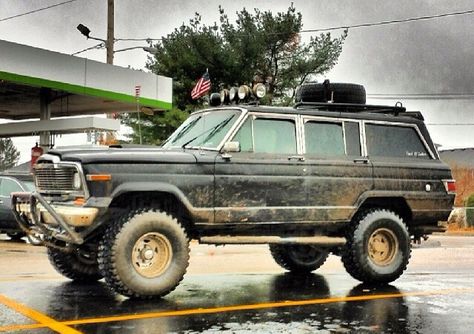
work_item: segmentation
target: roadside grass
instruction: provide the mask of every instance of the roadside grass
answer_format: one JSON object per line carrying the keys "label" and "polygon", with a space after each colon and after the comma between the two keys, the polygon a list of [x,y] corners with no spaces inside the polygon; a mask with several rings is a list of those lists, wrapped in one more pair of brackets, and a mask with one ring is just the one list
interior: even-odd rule
{"label": "roadside grass", "polygon": [[473,234],[474,236],[474,227],[464,227],[457,223],[449,223],[451,224],[447,224],[447,229],[446,233],[451,234]]}

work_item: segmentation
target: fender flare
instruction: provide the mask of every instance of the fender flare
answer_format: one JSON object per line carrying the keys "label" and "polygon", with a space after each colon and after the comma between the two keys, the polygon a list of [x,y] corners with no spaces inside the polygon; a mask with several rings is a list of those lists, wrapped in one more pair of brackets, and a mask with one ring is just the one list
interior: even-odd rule
{"label": "fender flare", "polygon": [[112,200],[118,197],[123,194],[128,193],[135,192],[157,192],[168,193],[174,195],[186,208],[189,212],[193,212],[195,209],[191,203],[181,190],[177,187],[171,184],[163,182],[126,182],[121,184],[116,188],[114,190],[111,195]]}

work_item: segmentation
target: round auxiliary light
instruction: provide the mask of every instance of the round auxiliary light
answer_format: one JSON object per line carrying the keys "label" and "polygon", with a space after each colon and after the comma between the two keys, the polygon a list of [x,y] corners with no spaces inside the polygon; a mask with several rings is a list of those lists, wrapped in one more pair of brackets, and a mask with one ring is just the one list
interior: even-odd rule
{"label": "round auxiliary light", "polygon": [[247,85],[243,85],[239,87],[238,92],[238,96],[240,100],[244,100],[248,98],[250,95],[251,90],[250,89]]}
{"label": "round auxiliary light", "polygon": [[253,86],[253,92],[256,97],[259,98],[259,99],[264,97],[266,93],[266,88],[264,84],[260,83],[259,83]]}
{"label": "round auxiliary light", "polygon": [[210,96],[209,100],[209,104],[212,106],[219,106],[221,103],[221,95],[218,93],[212,93]]}
{"label": "round auxiliary light", "polygon": [[229,98],[229,90],[225,89],[223,89],[220,93],[220,97],[221,103],[229,103],[230,99]]}
{"label": "round auxiliary light", "polygon": [[229,91],[229,101],[234,101],[238,99],[238,88],[236,87],[231,87]]}

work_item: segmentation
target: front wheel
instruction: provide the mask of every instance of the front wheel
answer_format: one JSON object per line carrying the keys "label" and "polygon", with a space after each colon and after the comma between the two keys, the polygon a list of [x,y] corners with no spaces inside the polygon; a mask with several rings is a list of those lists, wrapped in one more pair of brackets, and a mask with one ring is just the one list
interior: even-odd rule
{"label": "front wheel", "polygon": [[308,273],[314,271],[324,264],[328,256],[328,252],[310,245],[286,245],[270,244],[270,250],[271,254],[277,264],[278,264],[283,268],[291,272],[300,273]]}
{"label": "front wheel", "polygon": [[100,280],[102,276],[99,271],[97,260],[97,244],[91,245],[88,244],[77,248],[70,252],[66,252],[52,247],[48,247],[47,252],[50,262],[57,271],[64,276],[72,280],[80,282],[94,282]]}
{"label": "front wheel", "polygon": [[347,241],[342,254],[342,261],[348,273],[353,277],[365,283],[387,283],[396,280],[405,270],[409,260],[411,251],[411,246],[409,234],[406,226],[401,218],[391,211],[380,209],[375,209],[363,212],[357,215],[353,221],[353,225],[348,229],[346,237]]}
{"label": "front wheel", "polygon": [[186,232],[178,220],[165,212],[141,209],[132,211],[129,215],[117,221],[111,221],[99,245],[99,267],[104,276],[107,283],[113,291],[129,297],[157,297],[165,295],[174,290],[185,274],[189,260],[189,242]]}

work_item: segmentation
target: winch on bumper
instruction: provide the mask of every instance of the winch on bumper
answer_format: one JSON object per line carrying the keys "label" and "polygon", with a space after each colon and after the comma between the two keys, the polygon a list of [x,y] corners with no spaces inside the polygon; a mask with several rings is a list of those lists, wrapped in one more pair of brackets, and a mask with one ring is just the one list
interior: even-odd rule
{"label": "winch on bumper", "polygon": [[99,208],[87,207],[82,207],[63,205],[50,205],[39,193],[35,192],[31,193],[27,192],[17,192],[12,194],[12,209],[19,225],[28,236],[41,240],[41,243],[48,243],[47,240],[56,239],[67,243],[80,244],[84,243],[83,234],[76,232],[75,227],[86,227],[90,226],[97,216],[99,212]]}

